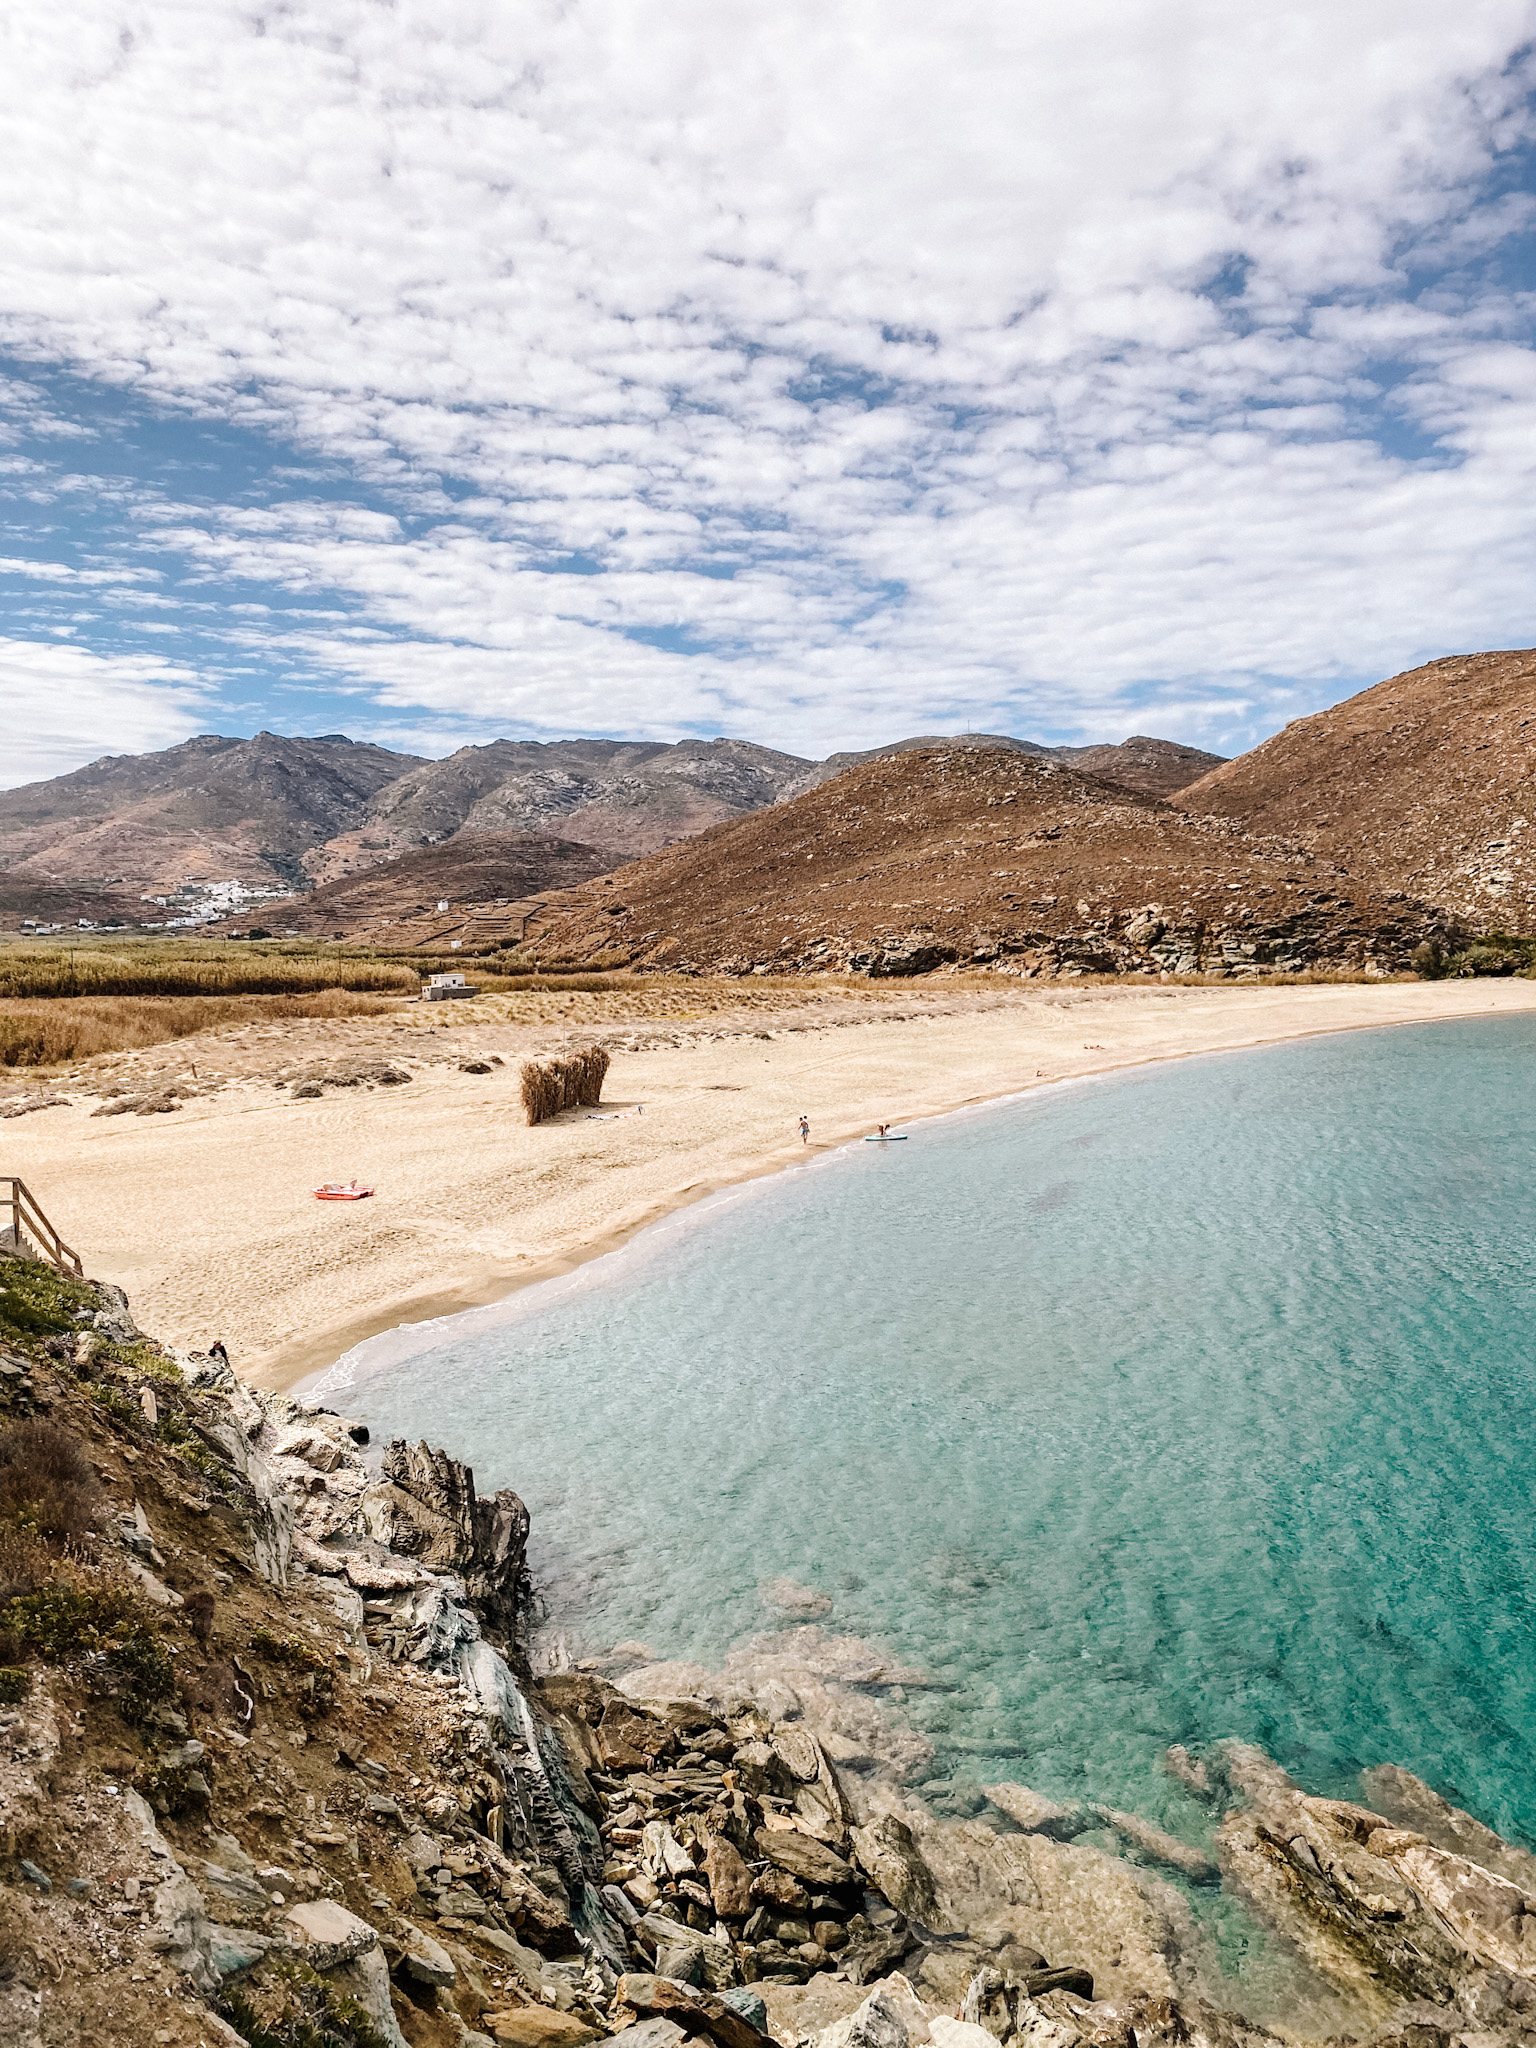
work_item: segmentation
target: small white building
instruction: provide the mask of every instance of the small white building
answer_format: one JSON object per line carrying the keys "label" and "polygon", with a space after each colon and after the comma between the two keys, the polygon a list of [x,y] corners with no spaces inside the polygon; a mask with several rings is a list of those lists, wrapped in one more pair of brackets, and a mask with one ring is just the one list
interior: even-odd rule
{"label": "small white building", "polygon": [[429,1002],[472,997],[480,992],[478,987],[467,983],[462,973],[449,972],[431,975],[422,993],[422,999]]}

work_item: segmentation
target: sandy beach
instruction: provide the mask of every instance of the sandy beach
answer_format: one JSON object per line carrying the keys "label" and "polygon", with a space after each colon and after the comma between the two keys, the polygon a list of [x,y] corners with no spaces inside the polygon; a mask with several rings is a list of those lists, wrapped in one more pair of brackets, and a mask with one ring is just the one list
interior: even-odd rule
{"label": "sandy beach", "polygon": [[[682,1204],[804,1157],[796,1120],[808,1116],[813,1148],[835,1147],[871,1130],[1095,1072],[1328,1032],[1536,1010],[1536,982],[1473,981],[1226,988],[1011,989],[959,995],[909,986],[861,1001],[743,1013],[688,1014],[639,1032],[593,1023],[583,1032],[615,1047],[600,1119],[580,1111],[529,1129],[518,1101],[517,1062],[541,1040],[506,998],[459,1005],[451,1021],[415,1005],[400,1020],[228,1032],[163,1048],[57,1084],[70,1102],[5,1120],[0,1167],[24,1177],[92,1275],[124,1286],[145,1329],[190,1350],[222,1336],[240,1372],[261,1385],[290,1386],[374,1332],[489,1301],[601,1252]],[[390,1058],[411,1075],[408,1085],[336,1089],[298,1100],[273,1075],[335,1051]],[[103,1071],[130,1085],[150,1066],[196,1076],[197,1092],[172,1114],[102,1116]],[[373,1198],[349,1205],[316,1202],[314,1184],[355,1177],[376,1186]],[[501,1057],[484,1075],[461,1067]]]}

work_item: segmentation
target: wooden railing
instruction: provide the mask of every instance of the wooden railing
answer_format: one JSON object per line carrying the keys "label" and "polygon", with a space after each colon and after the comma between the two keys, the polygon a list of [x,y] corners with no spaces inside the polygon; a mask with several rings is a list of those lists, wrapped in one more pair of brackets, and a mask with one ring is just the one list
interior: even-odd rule
{"label": "wooden railing", "polygon": [[32,1253],[50,1263],[60,1272],[70,1277],[83,1277],[83,1267],[78,1254],[62,1240],[23,1181],[17,1177],[0,1175],[0,1218],[8,1208],[10,1215],[9,1227],[0,1231],[0,1246],[7,1246],[22,1254]]}

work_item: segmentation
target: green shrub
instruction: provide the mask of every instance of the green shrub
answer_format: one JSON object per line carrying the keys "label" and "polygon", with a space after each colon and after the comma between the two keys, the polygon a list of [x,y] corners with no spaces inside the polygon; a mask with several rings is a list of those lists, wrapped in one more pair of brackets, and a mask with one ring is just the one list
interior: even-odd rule
{"label": "green shrub", "polygon": [[1504,976],[1513,974],[1519,963],[1514,955],[1499,948],[1485,944],[1473,944],[1460,957],[1459,972],[1464,975],[1477,976]]}
{"label": "green shrub", "polygon": [[143,1413],[138,1403],[134,1401],[118,1386],[110,1382],[89,1382],[86,1390],[94,1403],[112,1417],[132,1429],[143,1430],[147,1427]]}
{"label": "green shrub", "polygon": [[175,1451],[178,1458],[218,1492],[227,1493],[230,1489],[230,1470],[207,1446],[181,1414],[174,1410],[161,1413],[156,1434],[160,1441]]}
{"label": "green shrub", "polygon": [[156,1763],[136,1777],[136,1787],[156,1810],[180,1818],[207,1806],[209,1797],[208,1776],[212,1770],[211,1760],[205,1757],[200,1768],[182,1764]]}
{"label": "green shrub", "polygon": [[82,1327],[75,1311],[97,1312],[102,1302],[86,1283],[70,1280],[40,1261],[0,1255],[0,1341],[34,1355],[48,1337],[76,1337]]}
{"label": "green shrub", "polygon": [[298,1712],[307,1719],[322,1716],[329,1712],[335,1701],[335,1675],[333,1666],[327,1657],[299,1636],[292,1634],[281,1638],[265,1627],[259,1627],[252,1632],[250,1643],[256,1653],[296,1674],[298,1678],[294,1701]]}
{"label": "green shrub", "polygon": [[383,2040],[364,2009],[354,2000],[300,1963],[286,1962],[274,1966],[271,1981],[259,1987],[225,1986],[214,2010],[254,2048],[386,2048]]}
{"label": "green shrub", "polygon": [[182,1373],[173,1360],[152,1342],[145,1340],[125,1345],[112,1347],[113,1355],[136,1375],[179,1387],[185,1384]]}
{"label": "green shrub", "polygon": [[175,1697],[174,1664],[159,1637],[154,1615],[136,1595],[117,1583],[93,1587],[62,1576],[10,1600],[0,1611],[0,1634],[21,1646],[23,1652],[50,1664],[76,1670],[96,1692],[115,1698],[120,1714],[132,1723],[146,1719],[156,1705]]}
{"label": "green shrub", "polygon": [[27,1697],[31,1686],[31,1675],[25,1668],[14,1666],[0,1666],[0,1704],[8,1706],[19,1704]]}
{"label": "green shrub", "polygon": [[267,1659],[291,1669],[306,1670],[329,1670],[328,1661],[316,1648],[295,1634],[279,1637],[264,1626],[258,1626],[252,1633],[250,1640],[252,1649]]}

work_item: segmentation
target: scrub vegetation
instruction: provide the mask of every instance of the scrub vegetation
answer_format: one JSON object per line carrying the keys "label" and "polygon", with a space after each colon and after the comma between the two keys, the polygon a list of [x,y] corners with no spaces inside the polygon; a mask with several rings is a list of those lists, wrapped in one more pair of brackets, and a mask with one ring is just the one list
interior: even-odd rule
{"label": "scrub vegetation", "polygon": [[300,996],[188,997],[127,996],[64,998],[43,1002],[0,1002],[0,1067],[26,1068],[61,1065],[101,1054],[131,1050],[187,1037],[218,1027],[295,1018],[348,1018],[385,1013],[395,1006],[391,999],[331,988]]}
{"label": "scrub vegetation", "polygon": [[1447,950],[1434,940],[1418,947],[1412,957],[1412,966],[1422,979],[1436,979],[1518,975],[1524,978],[1536,978],[1536,939],[1489,933],[1457,950]]}

